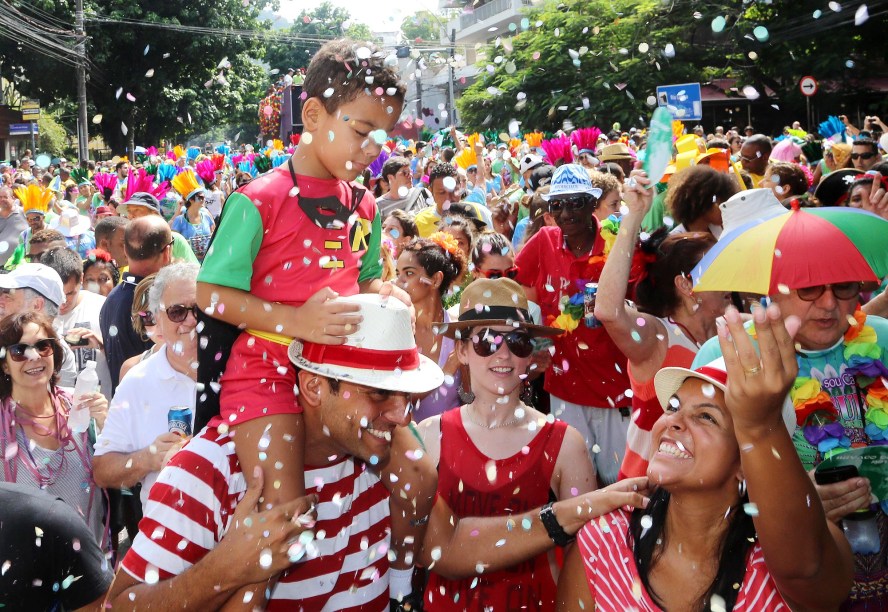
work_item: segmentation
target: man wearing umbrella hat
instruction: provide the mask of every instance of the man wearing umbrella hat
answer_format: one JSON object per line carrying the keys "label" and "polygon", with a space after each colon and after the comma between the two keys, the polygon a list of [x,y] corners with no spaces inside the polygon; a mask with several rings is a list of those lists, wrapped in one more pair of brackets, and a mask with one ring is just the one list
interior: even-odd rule
{"label": "man wearing umbrella hat", "polygon": [[[888,320],[867,314],[859,308],[861,290],[888,274],[888,221],[854,209],[797,209],[748,223],[729,235],[712,250],[694,272],[695,290],[707,290],[716,287],[765,294],[788,316],[799,317],[801,324],[795,338],[800,373],[788,398],[794,410],[797,425],[793,438],[797,452],[808,470],[814,468],[827,458],[854,448],[887,444],[888,432],[888,390],[884,387],[888,371],[884,364],[888,356]],[[840,482],[816,486],[828,518],[834,521],[855,522],[865,510],[878,528],[881,540],[878,553],[856,553],[855,583],[847,609],[883,609],[888,602],[888,518],[880,507],[871,508],[871,484],[864,478],[852,477]],[[717,338],[704,344],[691,367],[707,363],[720,354]],[[729,267],[744,268],[744,273],[730,273]]]}

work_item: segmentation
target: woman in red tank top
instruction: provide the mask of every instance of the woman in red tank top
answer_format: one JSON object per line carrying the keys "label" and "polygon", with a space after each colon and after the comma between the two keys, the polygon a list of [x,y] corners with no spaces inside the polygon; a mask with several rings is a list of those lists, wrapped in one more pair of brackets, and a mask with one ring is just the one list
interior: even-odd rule
{"label": "woman in red tank top", "polygon": [[[550,610],[554,608],[557,573],[549,553],[556,543],[566,545],[584,522],[625,503],[643,504],[643,498],[632,490],[641,488],[647,480],[637,479],[597,492],[595,474],[583,438],[576,430],[524,404],[519,397],[532,360],[533,337],[555,335],[561,330],[528,324],[527,301],[521,287],[509,278],[476,280],[463,291],[459,321],[438,325],[442,333],[457,339],[456,350],[461,364],[468,366],[473,401],[421,422],[420,429],[426,449],[439,467],[438,500],[431,516],[421,558],[431,572],[425,595],[425,610]],[[547,504],[552,494],[560,501],[553,505]],[[502,517],[502,521],[491,521],[489,517]]]}

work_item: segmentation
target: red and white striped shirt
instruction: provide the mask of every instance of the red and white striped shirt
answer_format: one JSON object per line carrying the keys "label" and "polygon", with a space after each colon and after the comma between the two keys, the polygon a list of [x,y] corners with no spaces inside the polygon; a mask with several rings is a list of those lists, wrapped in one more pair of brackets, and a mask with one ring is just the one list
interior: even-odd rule
{"label": "red and white striped shirt", "polygon": [[[599,612],[622,612],[629,611],[660,612],[660,608],[653,602],[642,584],[634,559],[633,551],[627,540],[630,514],[621,509],[591,521],[578,533],[578,543],[591,593],[595,601],[595,609]],[[756,543],[748,554],[745,575],[733,611],[738,612],[773,612],[790,610],[777,588],[767,569],[760,546]]]}
{"label": "red and white striped shirt", "polygon": [[[322,468],[305,467],[306,491],[318,495],[315,539],[307,548],[306,557],[282,574],[268,602],[268,610],[347,611],[378,612],[388,609],[388,554],[390,535],[389,494],[376,475],[368,470],[363,462],[350,458]],[[231,437],[216,430],[215,422],[190,441],[168,464],[151,490],[139,533],[122,563],[124,570],[140,582],[166,579],[184,572],[216,546],[228,530],[235,507],[247,489]]]}

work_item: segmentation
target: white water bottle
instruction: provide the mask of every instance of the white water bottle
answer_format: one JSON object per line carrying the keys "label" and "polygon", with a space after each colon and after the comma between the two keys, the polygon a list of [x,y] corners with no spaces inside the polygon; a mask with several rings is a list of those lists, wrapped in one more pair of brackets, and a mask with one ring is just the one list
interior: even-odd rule
{"label": "white water bottle", "polygon": [[73,396],[73,405],[68,418],[68,426],[74,433],[81,433],[86,431],[89,427],[91,418],[89,408],[82,405],[82,399],[84,395],[93,393],[98,390],[99,382],[95,361],[87,361],[84,370],[79,373],[76,380]]}

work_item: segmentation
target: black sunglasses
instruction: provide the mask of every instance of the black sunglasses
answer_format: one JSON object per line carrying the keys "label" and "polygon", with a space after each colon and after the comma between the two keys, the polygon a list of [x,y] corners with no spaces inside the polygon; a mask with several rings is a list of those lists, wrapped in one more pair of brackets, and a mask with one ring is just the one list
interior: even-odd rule
{"label": "black sunglasses", "polygon": [[155,317],[153,313],[149,311],[140,311],[136,314],[141,321],[144,326],[156,326],[156,321]]}
{"label": "black sunglasses", "polygon": [[590,196],[574,196],[574,197],[554,199],[548,201],[549,212],[553,214],[559,214],[566,208],[568,211],[577,212],[581,211],[597,199]]}
{"label": "black sunglasses", "polygon": [[796,290],[798,297],[804,301],[812,302],[820,298],[825,292],[828,286],[836,299],[845,300],[852,299],[858,297],[861,291],[861,283],[857,282],[846,282],[844,283],[831,284],[800,288]]}
{"label": "black sunglasses", "polygon": [[488,357],[496,353],[504,342],[512,354],[520,358],[525,358],[531,355],[534,347],[531,336],[526,331],[519,331],[501,332],[487,328],[476,330],[471,339],[475,353],[481,357]]}
{"label": "black sunglasses", "polygon": [[38,341],[32,345],[24,343],[19,343],[6,347],[6,353],[13,361],[20,362],[28,361],[29,357],[25,354],[28,349],[34,349],[40,357],[47,357],[53,354],[58,345],[55,340],[47,338]]}
{"label": "black sunglasses", "polygon": [[191,313],[196,320],[200,311],[197,305],[188,306],[180,304],[170,306],[165,309],[165,313],[170,320],[175,323],[179,323],[184,322],[187,317],[188,313]]}
{"label": "black sunglasses", "polygon": [[863,160],[868,160],[874,157],[876,153],[870,152],[863,153],[852,153],[850,156],[852,160],[856,160],[860,158],[865,159]]}

